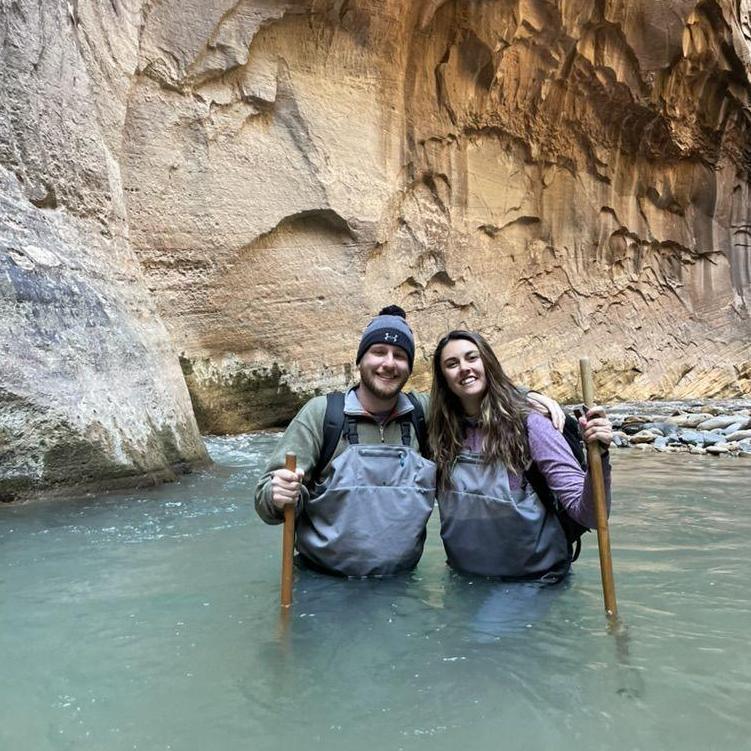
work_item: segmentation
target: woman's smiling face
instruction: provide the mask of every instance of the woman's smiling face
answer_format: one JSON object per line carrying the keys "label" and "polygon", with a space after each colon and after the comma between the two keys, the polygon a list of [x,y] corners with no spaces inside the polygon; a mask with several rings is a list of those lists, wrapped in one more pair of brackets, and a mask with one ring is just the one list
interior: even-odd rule
{"label": "woman's smiling face", "polygon": [[474,342],[464,339],[453,339],[446,344],[441,353],[440,360],[441,370],[449,388],[460,400],[467,415],[479,415],[479,407],[487,387],[487,382],[484,365],[477,346]]}

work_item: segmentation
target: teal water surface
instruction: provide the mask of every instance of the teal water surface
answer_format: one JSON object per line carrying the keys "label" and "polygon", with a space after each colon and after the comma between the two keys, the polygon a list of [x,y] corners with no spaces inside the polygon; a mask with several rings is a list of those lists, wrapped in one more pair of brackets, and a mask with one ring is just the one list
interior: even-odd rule
{"label": "teal water surface", "polygon": [[278,610],[280,528],[265,526],[251,510],[254,481],[277,436],[271,434],[207,440],[217,466],[155,490],[0,508],[0,572],[2,681],[0,685],[0,748],[6,751],[81,749],[265,750],[288,749],[543,749],[751,749],[751,651],[746,644],[751,612],[748,589],[751,578],[751,461],[622,451],[614,456],[615,495],[611,523],[617,591],[625,634],[609,634],[603,614],[595,536],[588,534],[580,561],[566,585],[546,590],[458,577],[445,567],[434,513],[423,560],[412,575],[391,580],[349,581],[298,572],[294,606],[285,628]]}

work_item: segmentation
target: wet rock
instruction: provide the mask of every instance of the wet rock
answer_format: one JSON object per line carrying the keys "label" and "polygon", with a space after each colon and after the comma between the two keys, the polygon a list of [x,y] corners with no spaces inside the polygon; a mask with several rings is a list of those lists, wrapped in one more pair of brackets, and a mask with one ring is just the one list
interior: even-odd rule
{"label": "wet rock", "polygon": [[704,421],[710,419],[711,415],[708,413],[701,412],[703,413],[687,414],[683,414],[667,418],[666,422],[672,423],[682,428],[694,428]]}
{"label": "wet rock", "polygon": [[[623,424],[622,429],[614,432],[613,445],[625,445],[667,453],[679,452],[700,454],[707,453],[705,449],[712,446],[720,446],[713,455],[740,456],[751,449],[751,428],[738,430],[738,425],[745,425],[750,416],[744,413],[749,411],[746,401],[727,400],[715,403],[697,402],[692,405],[670,403],[638,404],[630,411],[630,404],[622,405],[610,414]],[[715,425],[712,430],[700,430],[685,426],[692,425]],[[649,414],[644,406],[651,406],[655,411]],[[696,412],[689,412],[688,408],[694,408]]]}
{"label": "wet rock", "polygon": [[675,424],[664,421],[652,421],[644,423],[633,423],[622,426],[622,431],[628,435],[633,435],[637,433],[641,430],[648,430],[653,432],[658,435],[671,435],[677,433],[678,428]]}
{"label": "wet rock", "polygon": [[613,426],[613,429],[622,432],[623,421],[626,416],[615,414],[608,412],[608,416]]}
{"label": "wet rock", "polygon": [[717,443],[715,444],[706,446],[706,452],[710,454],[714,454],[718,455],[722,454],[726,454],[730,452],[730,447],[725,443]]}
{"label": "wet rock", "polygon": [[718,416],[711,418],[700,423],[697,427],[700,430],[710,431],[718,429],[724,429],[737,424],[741,426],[734,429],[740,429],[746,425],[748,421],[740,420],[734,415],[718,415]]}
{"label": "wet rock", "polygon": [[692,444],[702,446],[704,445],[704,434],[698,431],[690,430],[684,430],[679,433],[678,437],[680,441],[686,444]]}
{"label": "wet rock", "polygon": [[625,423],[620,426],[620,429],[625,435],[630,436],[634,435],[640,432],[643,428],[644,423],[639,422],[637,423]]}
{"label": "wet rock", "polygon": [[629,447],[630,443],[628,435],[620,431],[613,431],[613,445],[619,448],[624,448]]}
{"label": "wet rock", "polygon": [[704,408],[712,415],[714,416],[718,416],[722,415],[723,411],[722,407],[716,406],[709,406]]}
{"label": "wet rock", "polygon": [[647,422],[645,423],[636,423],[624,424],[622,427],[622,431],[628,435],[634,435],[643,430],[650,430],[659,435],[663,434],[662,430],[653,422]]}
{"label": "wet rock", "polygon": [[722,428],[718,428],[714,431],[721,433],[726,436],[738,431],[745,427],[745,421],[737,421],[732,424],[726,427]]}
{"label": "wet rock", "polygon": [[209,359],[196,360],[180,357],[180,364],[189,389],[197,423],[202,433],[222,435],[240,433],[261,418],[266,425],[276,427],[283,426],[293,418],[297,411],[314,392],[292,392],[286,383],[287,373],[282,372],[276,364],[268,370],[253,371],[237,361],[232,368],[226,361],[221,369],[215,369]]}
{"label": "wet rock", "polygon": [[721,431],[726,435],[731,435],[735,433],[742,432],[747,432],[751,435],[751,420],[744,418],[734,423]]}
{"label": "wet rock", "polygon": [[661,437],[658,433],[650,430],[642,430],[633,435],[630,436],[631,445],[646,444],[654,442],[656,438]]}
{"label": "wet rock", "polygon": [[706,447],[726,442],[726,438],[721,432],[705,431],[701,432],[703,438],[704,446]]}

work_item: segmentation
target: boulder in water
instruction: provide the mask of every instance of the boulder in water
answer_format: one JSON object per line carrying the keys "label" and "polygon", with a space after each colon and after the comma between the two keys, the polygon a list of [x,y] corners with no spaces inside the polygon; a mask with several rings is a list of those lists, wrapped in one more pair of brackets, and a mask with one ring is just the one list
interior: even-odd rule
{"label": "boulder in water", "polygon": [[735,415],[718,415],[718,416],[711,418],[700,423],[697,427],[700,430],[709,430],[707,431],[726,428],[740,422],[741,427],[745,427],[743,420],[739,420]]}
{"label": "boulder in water", "polygon": [[631,443],[634,444],[646,444],[653,443],[658,437],[662,437],[657,434],[657,433],[650,430],[643,430],[630,437]]}
{"label": "boulder in water", "polygon": [[730,453],[730,448],[727,443],[717,443],[712,445],[706,446],[706,452],[710,454],[715,454],[717,455]]}
{"label": "boulder in water", "polygon": [[726,439],[729,441],[740,441],[748,439],[751,439],[751,429],[747,429],[743,430],[739,430],[735,432],[726,435]]}
{"label": "boulder in water", "polygon": [[678,437],[680,441],[686,444],[691,444],[700,446],[704,446],[704,434],[698,431],[692,430],[684,430],[679,433]]}
{"label": "boulder in water", "polygon": [[624,448],[629,447],[630,443],[628,435],[621,431],[615,431],[613,434],[612,444],[619,448]]}
{"label": "boulder in water", "polygon": [[674,424],[681,428],[694,428],[702,422],[712,417],[707,413],[693,413],[689,414],[683,413],[678,415],[667,417],[666,422]]}
{"label": "boulder in water", "polygon": [[705,447],[708,446],[715,445],[726,442],[726,436],[719,432],[709,431],[701,431]]}

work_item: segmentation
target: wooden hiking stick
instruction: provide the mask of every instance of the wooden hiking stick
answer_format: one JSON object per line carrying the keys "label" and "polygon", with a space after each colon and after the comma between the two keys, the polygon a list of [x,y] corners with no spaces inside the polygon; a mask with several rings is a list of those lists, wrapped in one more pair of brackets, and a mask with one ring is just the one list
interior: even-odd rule
{"label": "wooden hiking stick", "polygon": [[[292,603],[293,573],[293,561],[295,526],[295,502],[284,505],[284,514],[282,558],[280,603],[282,608],[289,608]],[[296,472],[296,453],[288,452],[285,458],[285,469]]]}
{"label": "wooden hiking stick", "polygon": [[[597,526],[597,533],[601,575],[605,607],[608,617],[614,622],[617,618],[617,611],[607,513],[605,487],[599,441],[595,440],[587,443],[587,452],[588,468],[594,501]],[[580,363],[580,371],[584,404],[587,411],[594,403],[594,393],[591,366],[589,358],[581,358]]]}
{"label": "wooden hiking stick", "polygon": [[[643,697],[645,689],[641,673],[631,664],[629,652],[629,636],[625,626],[618,617],[613,574],[603,471],[600,444],[595,441],[587,444],[588,467],[594,500],[598,535],[598,544],[605,609],[608,617],[609,630],[616,638],[617,665],[624,670],[619,671],[621,684],[617,691],[619,695],[632,699]],[[594,404],[594,392],[590,362],[588,358],[581,358],[580,365],[583,399],[587,410]]]}

